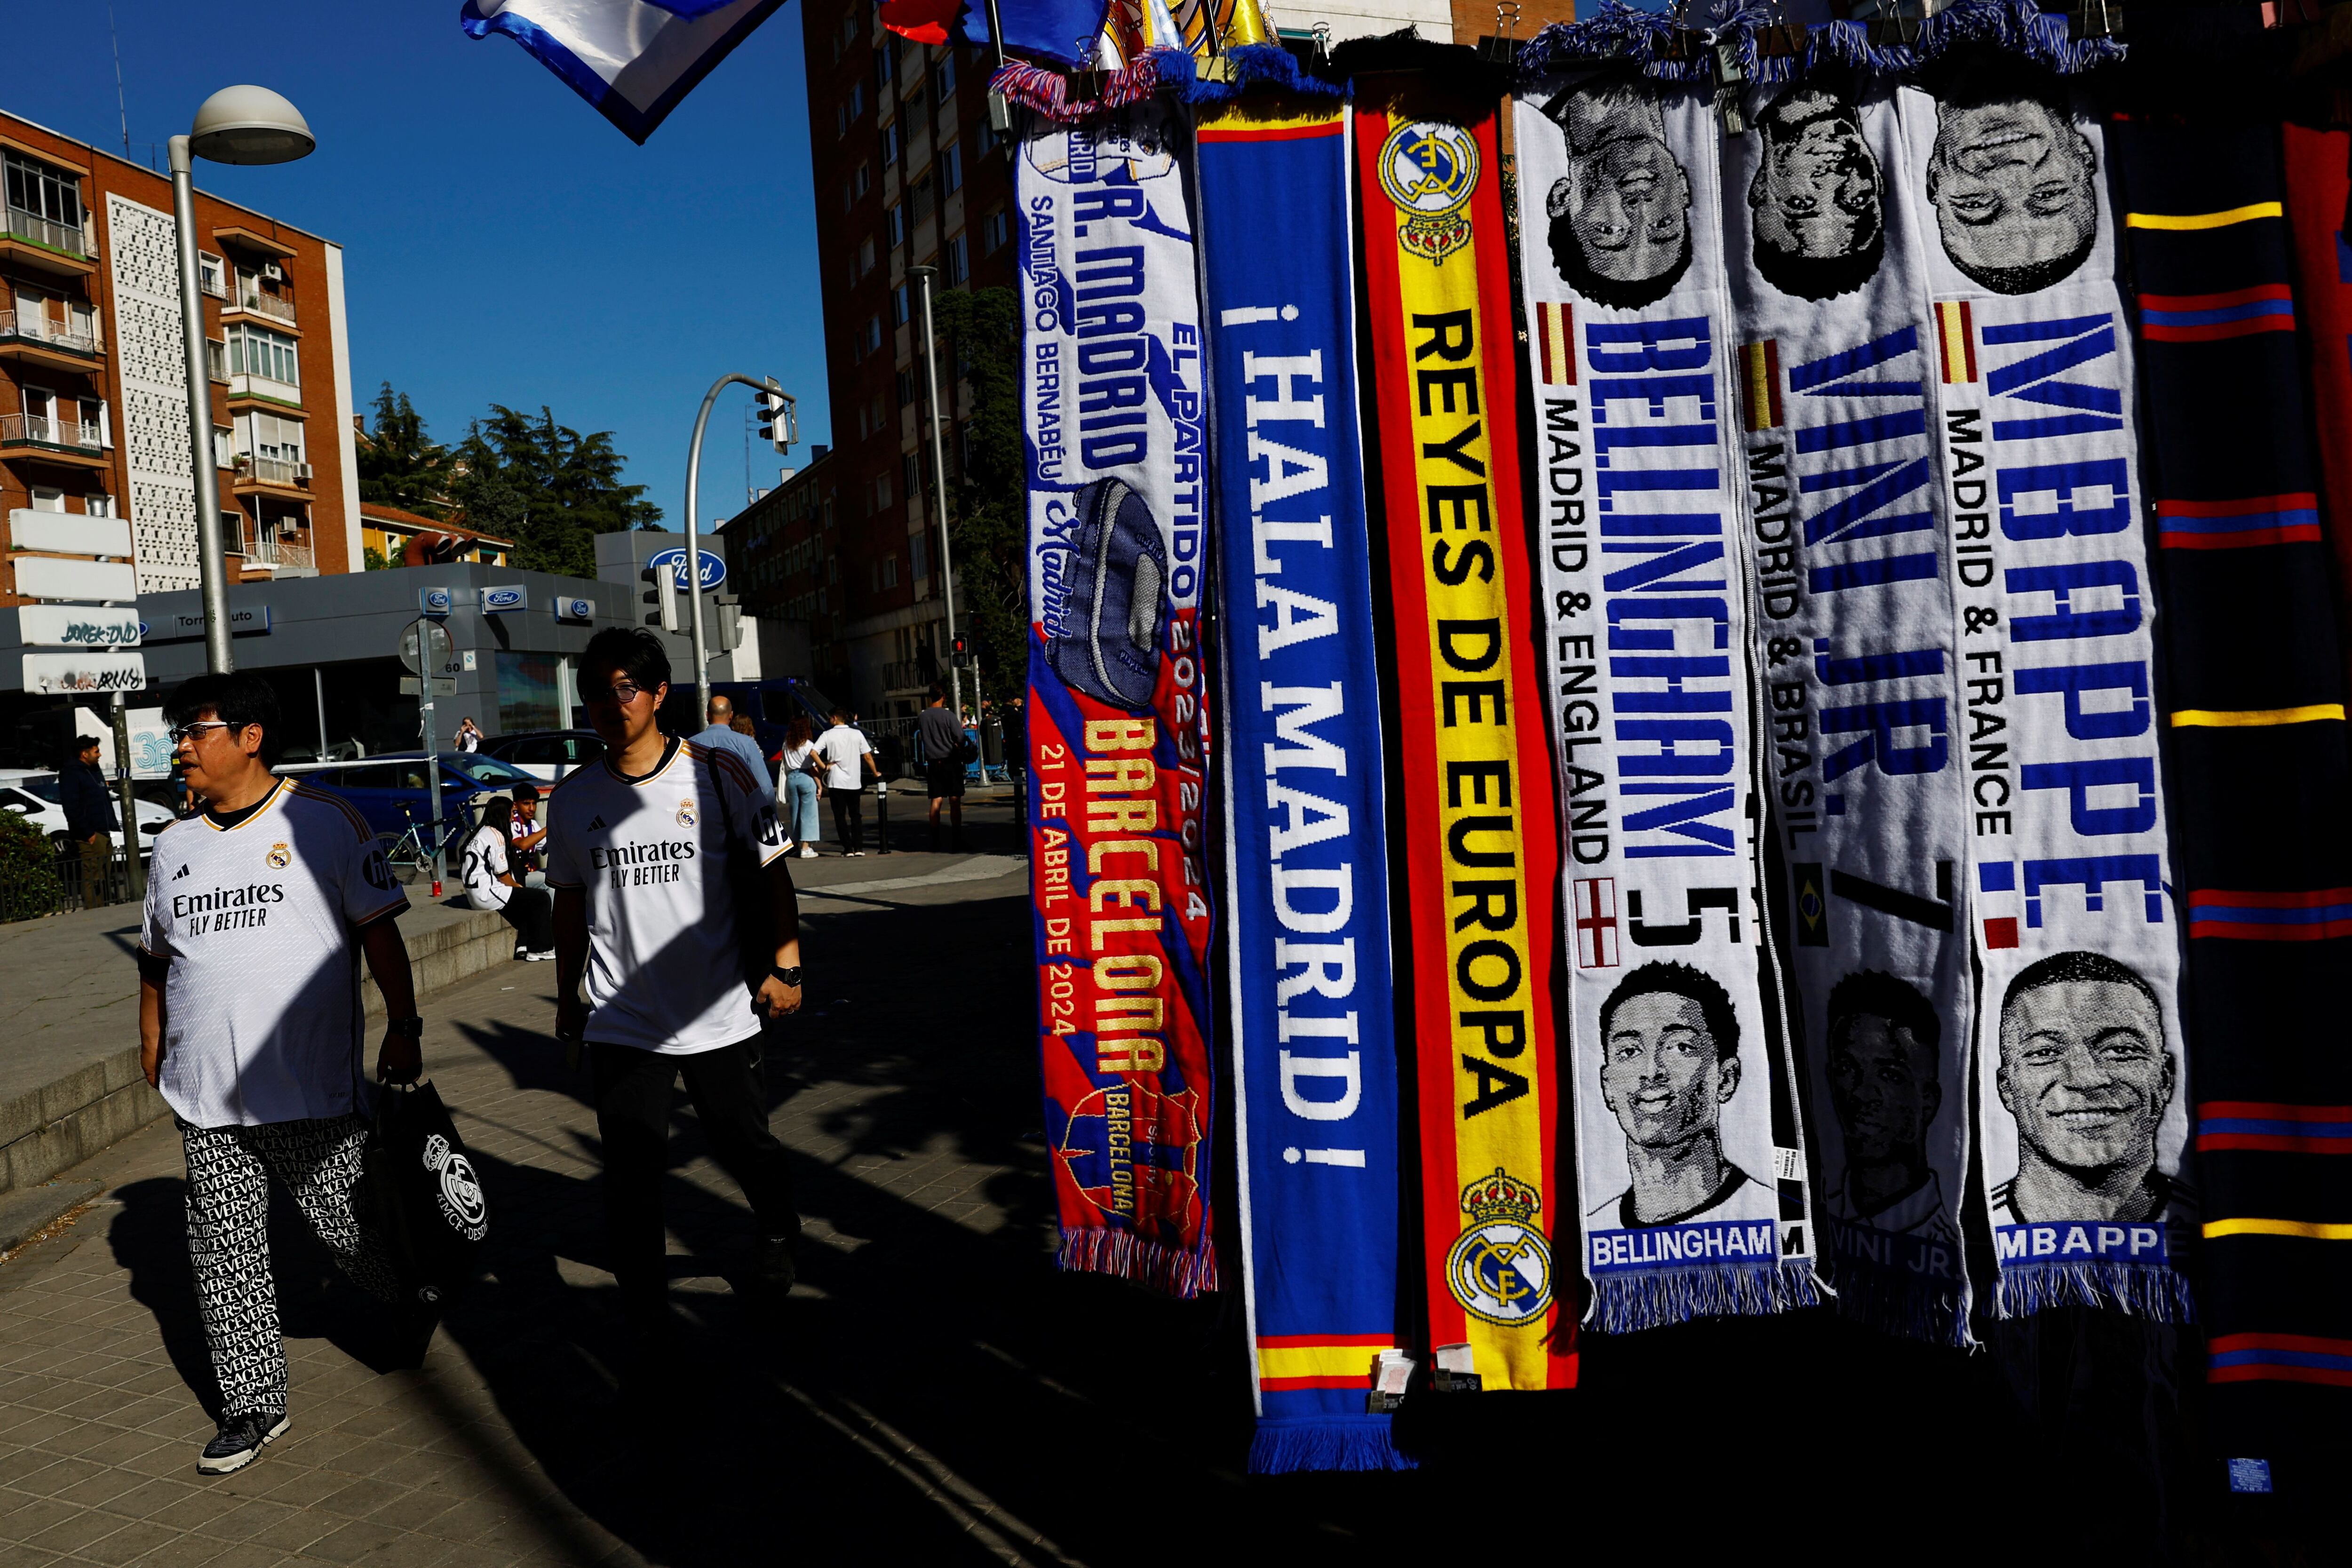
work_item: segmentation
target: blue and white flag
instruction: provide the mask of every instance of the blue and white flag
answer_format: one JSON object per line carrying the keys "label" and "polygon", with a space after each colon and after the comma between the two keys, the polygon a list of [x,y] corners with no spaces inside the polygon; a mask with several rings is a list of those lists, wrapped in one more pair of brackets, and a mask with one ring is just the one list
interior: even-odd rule
{"label": "blue and white flag", "polygon": [[465,0],[459,19],[467,35],[478,39],[499,32],[512,37],[633,140],[641,145],[683,98],[784,0]]}

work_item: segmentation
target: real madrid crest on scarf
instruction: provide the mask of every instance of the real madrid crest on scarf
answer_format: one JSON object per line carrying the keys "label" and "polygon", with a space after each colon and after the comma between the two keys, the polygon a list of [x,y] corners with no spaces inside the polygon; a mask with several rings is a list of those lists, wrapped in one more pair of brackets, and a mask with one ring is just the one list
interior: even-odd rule
{"label": "real madrid crest on scarf", "polygon": [[1384,468],[1386,541],[1396,633],[1397,696],[1409,960],[1399,965],[1398,985],[1410,990],[1418,1061],[1425,1261],[1432,1343],[1465,1345],[1485,1388],[1541,1389],[1574,1384],[1573,1320],[1561,1323],[1549,1238],[1564,1220],[1554,1169],[1553,988],[1557,844],[1550,819],[1551,764],[1531,705],[1543,702],[1521,500],[1507,242],[1496,167],[1494,105],[1441,104],[1410,90],[1392,105],[1358,110],[1367,290]]}

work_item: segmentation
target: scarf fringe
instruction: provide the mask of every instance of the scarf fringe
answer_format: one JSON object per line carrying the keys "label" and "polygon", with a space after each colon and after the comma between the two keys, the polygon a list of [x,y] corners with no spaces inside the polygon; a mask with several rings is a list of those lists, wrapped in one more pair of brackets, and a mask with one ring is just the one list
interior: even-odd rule
{"label": "scarf fringe", "polygon": [[1886,1270],[1859,1264],[1836,1269],[1838,1311],[1883,1333],[1956,1349],[1972,1346],[1964,1293],[1958,1285],[1927,1287]]}
{"label": "scarf fringe", "polygon": [[2172,1268],[2095,1260],[2063,1263],[2012,1263],[2000,1266],[1994,1304],[1995,1315],[2005,1319],[2027,1316],[2049,1309],[2071,1305],[2116,1310],[2159,1322],[2188,1323],[2195,1321],[2194,1299],[2187,1280]]}
{"label": "scarf fringe", "polygon": [[1392,1417],[1369,1415],[1292,1420],[1260,1420],[1251,1444],[1247,1463],[1249,1474],[1268,1475],[1303,1472],[1393,1471],[1417,1468],[1417,1461],[1399,1450],[1393,1442]]}
{"label": "scarf fringe", "polygon": [[991,80],[992,89],[1057,124],[1071,125],[1090,121],[1156,96],[1162,91],[1189,89],[1196,75],[1191,55],[1170,47],[1143,50],[1129,67],[1105,74],[1103,88],[1097,97],[1073,100],[1069,96],[1070,77],[1058,70],[1016,61],[1008,62]]}
{"label": "scarf fringe", "polygon": [[1066,1232],[1055,1261],[1063,1270],[1107,1274],[1179,1299],[1188,1299],[1219,1289],[1214,1254],[1204,1245],[1199,1253],[1181,1252],[1124,1229],[1090,1228]]}
{"label": "scarf fringe", "polygon": [[1809,1258],[1789,1258],[1773,1267],[1663,1268],[1605,1277],[1593,1281],[1593,1300],[1586,1321],[1596,1331],[1622,1334],[1708,1317],[1768,1315],[1821,1304],[1828,1291]]}

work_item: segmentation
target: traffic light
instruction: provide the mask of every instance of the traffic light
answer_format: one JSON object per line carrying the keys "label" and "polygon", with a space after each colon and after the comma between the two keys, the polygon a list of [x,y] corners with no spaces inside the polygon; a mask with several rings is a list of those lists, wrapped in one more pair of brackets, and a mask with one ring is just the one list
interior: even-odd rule
{"label": "traffic light", "polygon": [[656,612],[644,617],[647,625],[658,625],[665,632],[678,633],[683,625],[678,604],[677,572],[667,566],[657,568],[648,566],[641,571],[641,580],[655,585],[641,596],[644,604],[656,606]]}
{"label": "traffic light", "polygon": [[951,655],[958,659],[962,659],[970,656],[970,638],[960,634],[951,640]]}
{"label": "traffic light", "polygon": [[772,377],[768,379],[755,412],[760,435],[770,441],[778,453],[785,453],[797,439],[796,418],[793,400],[782,391],[779,383]]}

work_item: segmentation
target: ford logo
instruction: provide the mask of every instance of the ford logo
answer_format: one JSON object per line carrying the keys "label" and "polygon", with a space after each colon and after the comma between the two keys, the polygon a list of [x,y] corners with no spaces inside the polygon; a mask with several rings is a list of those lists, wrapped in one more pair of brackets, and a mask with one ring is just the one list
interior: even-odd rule
{"label": "ford logo", "polygon": [[523,610],[527,601],[527,589],[521,585],[483,586],[479,591],[479,603],[482,613],[497,613]]}
{"label": "ford logo", "polygon": [[594,619],[594,603],[587,598],[559,596],[553,599],[552,613],[558,620],[588,621]]}
{"label": "ford logo", "polygon": [[[698,551],[699,587],[707,592],[714,589],[726,579],[726,565],[720,557],[708,551]],[[656,571],[668,571],[674,577],[679,574],[687,554],[682,547],[673,547],[656,553],[647,560],[647,568]]]}
{"label": "ford logo", "polygon": [[446,587],[427,587],[420,590],[420,612],[425,616],[446,616],[451,613],[453,597],[452,591]]}

